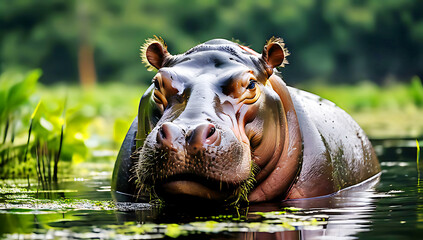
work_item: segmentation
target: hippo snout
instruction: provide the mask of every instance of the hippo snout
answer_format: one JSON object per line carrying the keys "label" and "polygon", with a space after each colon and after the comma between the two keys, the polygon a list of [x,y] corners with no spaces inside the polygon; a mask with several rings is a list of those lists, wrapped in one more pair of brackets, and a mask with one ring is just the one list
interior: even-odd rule
{"label": "hippo snout", "polygon": [[202,123],[190,128],[184,128],[174,123],[170,122],[166,122],[160,126],[157,132],[157,141],[158,147],[168,149],[174,151],[180,151],[184,149],[177,149],[179,148],[185,148],[188,153],[192,153],[194,154],[199,151],[205,149],[209,145],[214,145],[219,144],[220,132],[213,123]]}
{"label": "hippo snout", "polygon": [[237,201],[243,192],[250,184],[250,152],[242,143],[238,141],[233,132],[206,120],[190,121],[170,121],[162,124],[158,124],[146,140],[145,144],[133,156],[138,162],[134,170],[140,189],[152,192],[162,199],[168,202],[180,201],[176,199],[192,200],[199,199],[211,200],[219,202]]}

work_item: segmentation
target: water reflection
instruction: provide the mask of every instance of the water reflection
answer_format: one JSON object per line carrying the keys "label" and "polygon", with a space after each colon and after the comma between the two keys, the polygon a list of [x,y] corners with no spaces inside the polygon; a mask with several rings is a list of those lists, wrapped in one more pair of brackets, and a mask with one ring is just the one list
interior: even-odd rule
{"label": "water reflection", "polygon": [[302,231],[301,238],[299,239],[307,239],[336,238],[348,239],[360,232],[369,231],[369,225],[371,225],[371,214],[376,208],[375,202],[380,198],[388,195],[382,194],[378,194],[373,187],[379,182],[380,174],[372,179],[360,185],[343,191],[330,197],[326,197],[293,201],[289,201],[283,204],[288,204],[292,206],[313,210],[319,213],[327,214],[329,217],[328,223],[323,229],[310,231]]}

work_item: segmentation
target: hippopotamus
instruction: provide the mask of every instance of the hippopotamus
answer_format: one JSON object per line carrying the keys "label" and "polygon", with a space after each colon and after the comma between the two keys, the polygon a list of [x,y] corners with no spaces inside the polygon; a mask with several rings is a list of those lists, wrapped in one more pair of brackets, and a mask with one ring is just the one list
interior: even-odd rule
{"label": "hippopotamus", "polygon": [[179,55],[170,54],[162,38],[148,39],[141,49],[141,57],[148,68],[157,71],[149,87],[141,98],[137,116],[126,135],[115,164],[112,182],[112,190],[117,200],[128,201],[152,201],[157,199],[172,203],[190,203],[204,201],[225,204],[232,204],[240,202],[259,202],[318,197],[332,194],[376,176],[380,173],[380,165],[370,142],[361,128],[348,114],[333,103],[313,94],[286,85],[277,69],[286,65],[288,52],[282,39],[273,37],[265,43],[261,54],[243,45],[223,39],[214,39],[198,45]]}

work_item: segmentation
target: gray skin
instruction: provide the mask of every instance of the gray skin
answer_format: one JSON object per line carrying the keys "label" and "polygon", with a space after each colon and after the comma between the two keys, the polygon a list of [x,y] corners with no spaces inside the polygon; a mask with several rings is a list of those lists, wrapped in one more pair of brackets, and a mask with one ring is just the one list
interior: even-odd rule
{"label": "gray skin", "polygon": [[145,58],[158,72],[154,78],[153,83],[142,97],[137,117],[131,126],[119,152],[112,179],[112,189],[117,200],[128,201],[149,201],[155,198],[161,198],[168,202],[184,203],[202,200],[228,204],[243,200],[253,202],[305,198],[327,195],[361,182],[379,173],[380,167],[370,142],[356,122],[345,112],[330,102],[310,93],[288,87],[273,69],[285,63],[287,52],[281,39],[270,39],[261,55],[248,48],[226,40],[212,40],[197,46],[183,54],[174,56],[169,54],[164,43],[159,39],[147,43],[144,49]]}

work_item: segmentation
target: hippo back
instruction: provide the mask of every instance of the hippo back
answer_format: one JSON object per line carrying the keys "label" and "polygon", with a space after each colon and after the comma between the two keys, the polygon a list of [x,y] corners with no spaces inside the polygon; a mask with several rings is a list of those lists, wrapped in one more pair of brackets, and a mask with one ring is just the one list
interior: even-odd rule
{"label": "hippo back", "polygon": [[380,166],[375,153],[371,144],[364,132],[356,122],[346,112],[329,101],[313,94],[290,87],[288,87],[297,115],[301,131],[303,142],[303,159],[301,171],[296,182],[289,193],[287,197],[292,199],[314,197],[332,193],[342,189],[359,183],[379,173],[380,171]]}

